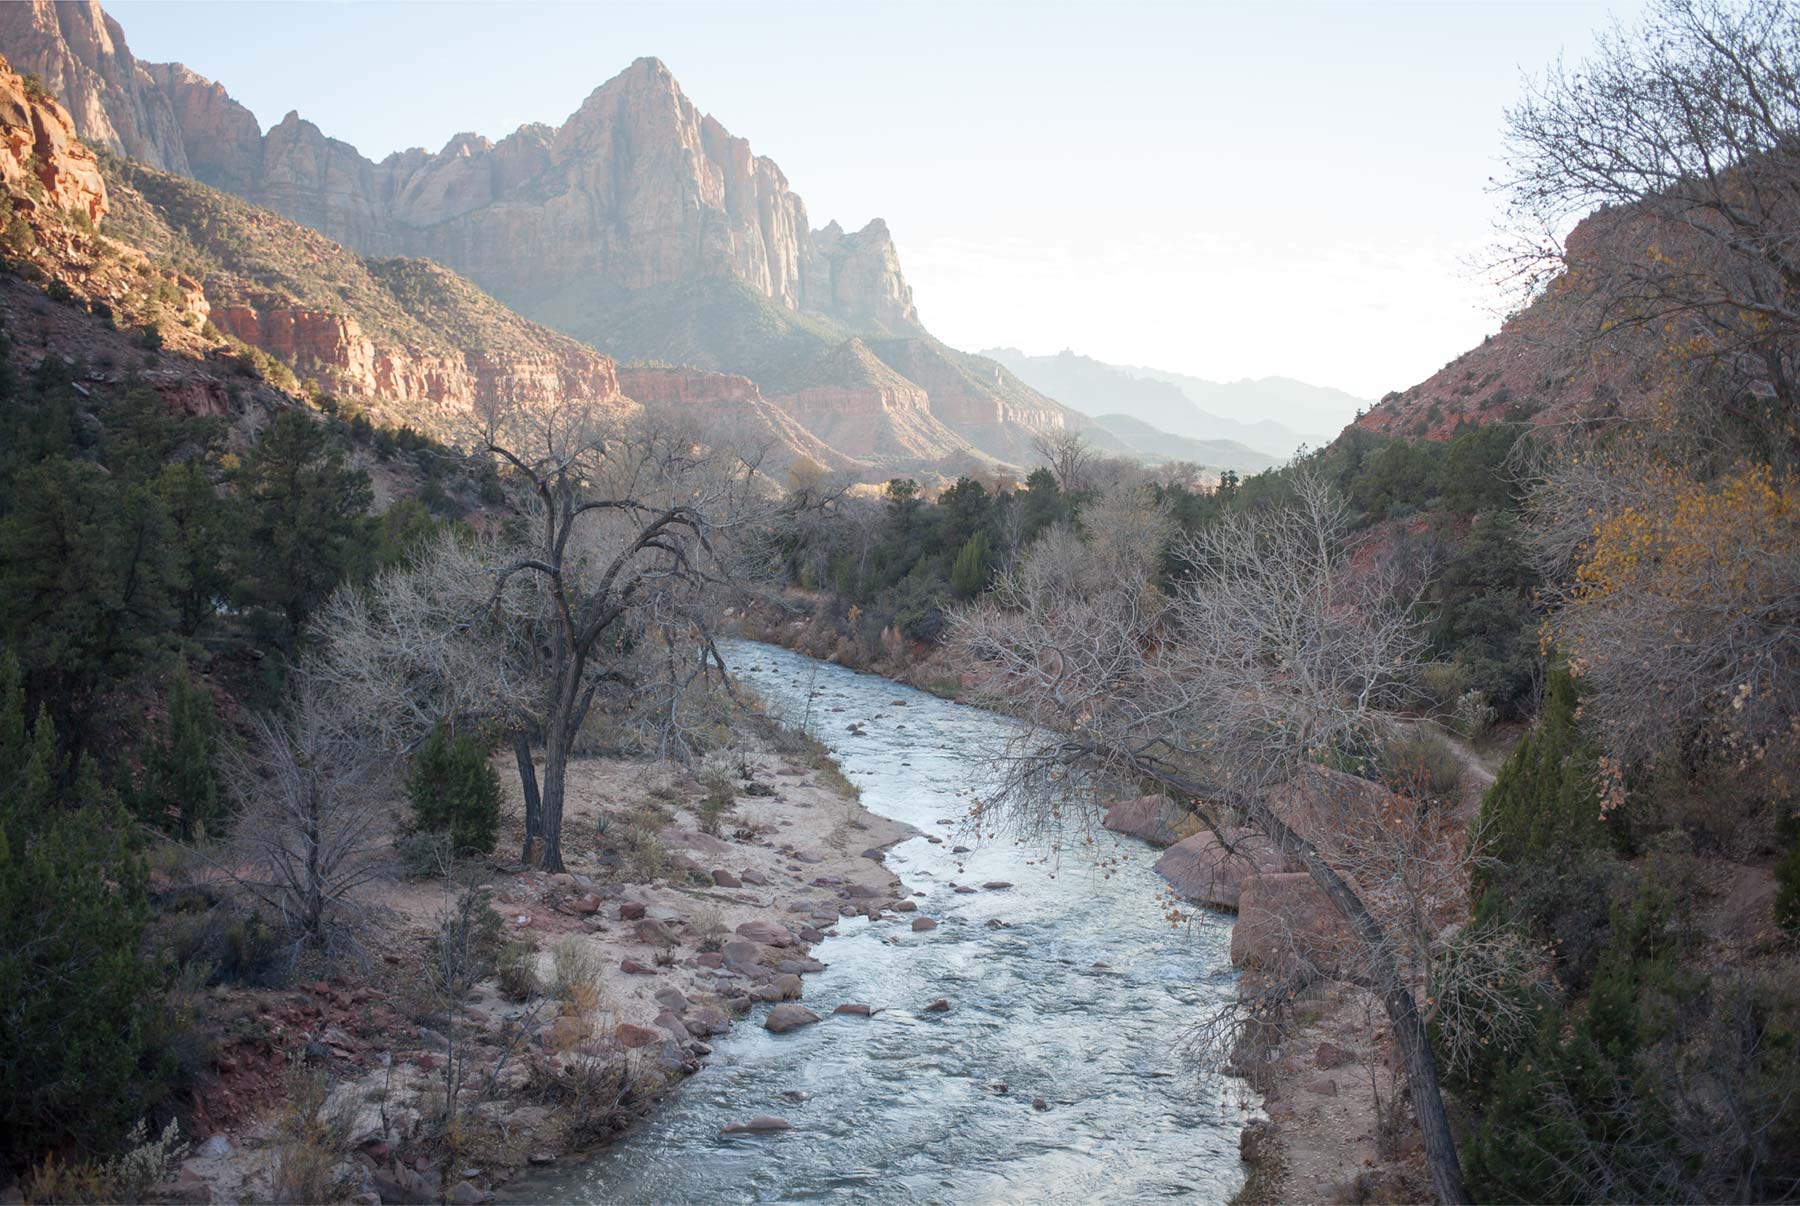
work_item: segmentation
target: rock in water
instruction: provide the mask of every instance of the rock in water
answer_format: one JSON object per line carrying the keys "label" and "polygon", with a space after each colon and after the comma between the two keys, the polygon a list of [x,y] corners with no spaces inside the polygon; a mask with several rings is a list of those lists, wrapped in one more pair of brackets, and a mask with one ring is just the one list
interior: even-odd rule
{"label": "rock in water", "polygon": [[791,1003],[777,1004],[771,1009],[764,1023],[764,1028],[773,1033],[779,1034],[819,1022],[821,1017],[805,1007]]}

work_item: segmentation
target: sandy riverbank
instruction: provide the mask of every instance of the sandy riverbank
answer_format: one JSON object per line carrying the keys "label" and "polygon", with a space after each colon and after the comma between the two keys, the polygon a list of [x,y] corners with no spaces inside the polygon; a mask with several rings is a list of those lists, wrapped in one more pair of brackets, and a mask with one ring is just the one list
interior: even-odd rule
{"label": "sandy riverbank", "polygon": [[[217,1117],[161,1196],[182,1202],[265,1200],[300,1179],[341,1201],[480,1201],[525,1169],[588,1153],[624,1129],[707,1059],[709,1042],[761,1002],[799,1000],[807,973],[823,968],[809,953],[844,914],[909,919],[916,908],[880,853],[914,831],[868,812],[819,748],[786,738],[740,736],[736,800],[712,834],[702,831],[703,787],[675,765],[642,760],[592,757],[571,765],[564,831],[567,872],[556,876],[499,859],[461,868],[452,887],[439,880],[384,880],[364,895],[378,932],[366,966],[279,990],[233,990],[213,1003],[231,1023],[201,1118]],[[425,992],[442,920],[462,889],[487,893],[503,937],[535,972],[541,991],[507,999],[496,976],[486,976],[454,1010]],[[503,776],[509,791],[501,850],[520,845],[522,808],[516,776]],[[852,1002],[809,1002],[818,1015]],[[454,1083],[458,1109],[444,1106]]]}

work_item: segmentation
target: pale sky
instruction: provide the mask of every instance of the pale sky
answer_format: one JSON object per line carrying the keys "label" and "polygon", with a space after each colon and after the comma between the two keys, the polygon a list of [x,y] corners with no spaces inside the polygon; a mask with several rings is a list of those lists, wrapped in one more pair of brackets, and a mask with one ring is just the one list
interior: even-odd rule
{"label": "pale sky", "polygon": [[178,60],[220,82],[269,127],[291,108],[374,158],[414,144],[436,149],[465,129],[497,139],[526,121],[562,122],[590,91],[642,54],[664,59],[694,103],[779,164],[817,225],[887,219],[925,324],[964,349],[1006,344],[1039,354],[1061,349],[1220,379],[1281,374],[1374,396],[1415,383],[1496,328],[1499,297],[1467,264],[1492,242],[1502,109],[1518,96],[1521,71],[1539,71],[1561,52],[1579,59],[1612,13],[1633,20],[1643,0],[1309,3],[748,3],[203,3],[108,2],[140,59]]}

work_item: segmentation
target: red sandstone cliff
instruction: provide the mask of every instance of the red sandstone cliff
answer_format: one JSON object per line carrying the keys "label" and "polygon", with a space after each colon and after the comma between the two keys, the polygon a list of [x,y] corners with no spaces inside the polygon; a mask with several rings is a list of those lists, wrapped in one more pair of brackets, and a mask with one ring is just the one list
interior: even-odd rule
{"label": "red sandstone cliff", "polygon": [[78,140],[70,115],[54,99],[34,89],[0,57],[0,179],[13,201],[14,211],[29,213],[44,204],[97,222],[107,210],[105,185],[93,153]]}

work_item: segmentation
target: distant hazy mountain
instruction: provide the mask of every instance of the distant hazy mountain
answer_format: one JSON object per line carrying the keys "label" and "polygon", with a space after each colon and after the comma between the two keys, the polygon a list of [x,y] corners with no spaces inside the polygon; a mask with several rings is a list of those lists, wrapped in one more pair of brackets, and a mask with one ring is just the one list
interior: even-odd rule
{"label": "distant hazy mountain", "polygon": [[1258,451],[1234,440],[1217,439],[1205,440],[1174,435],[1124,413],[1096,416],[1095,422],[1105,432],[1113,436],[1133,454],[1153,464],[1171,461],[1188,461],[1212,468],[1231,469],[1243,473],[1254,473],[1278,464],[1282,458]]}
{"label": "distant hazy mountain", "polygon": [[1113,365],[1065,350],[1054,356],[1029,356],[1016,349],[1001,348],[983,352],[1037,390],[1091,416],[1122,414],[1174,434],[1202,440],[1229,440],[1284,458],[1303,444],[1320,446],[1370,404],[1338,390],[1280,378],[1221,383],[1145,367]]}
{"label": "distant hazy mountain", "polygon": [[1175,386],[1200,408],[1225,416],[1249,422],[1274,418],[1275,425],[1302,432],[1313,448],[1330,441],[1345,426],[1354,421],[1358,412],[1368,410],[1374,402],[1333,387],[1320,386],[1284,377],[1249,378],[1223,383],[1146,366],[1121,366],[1126,373]]}

